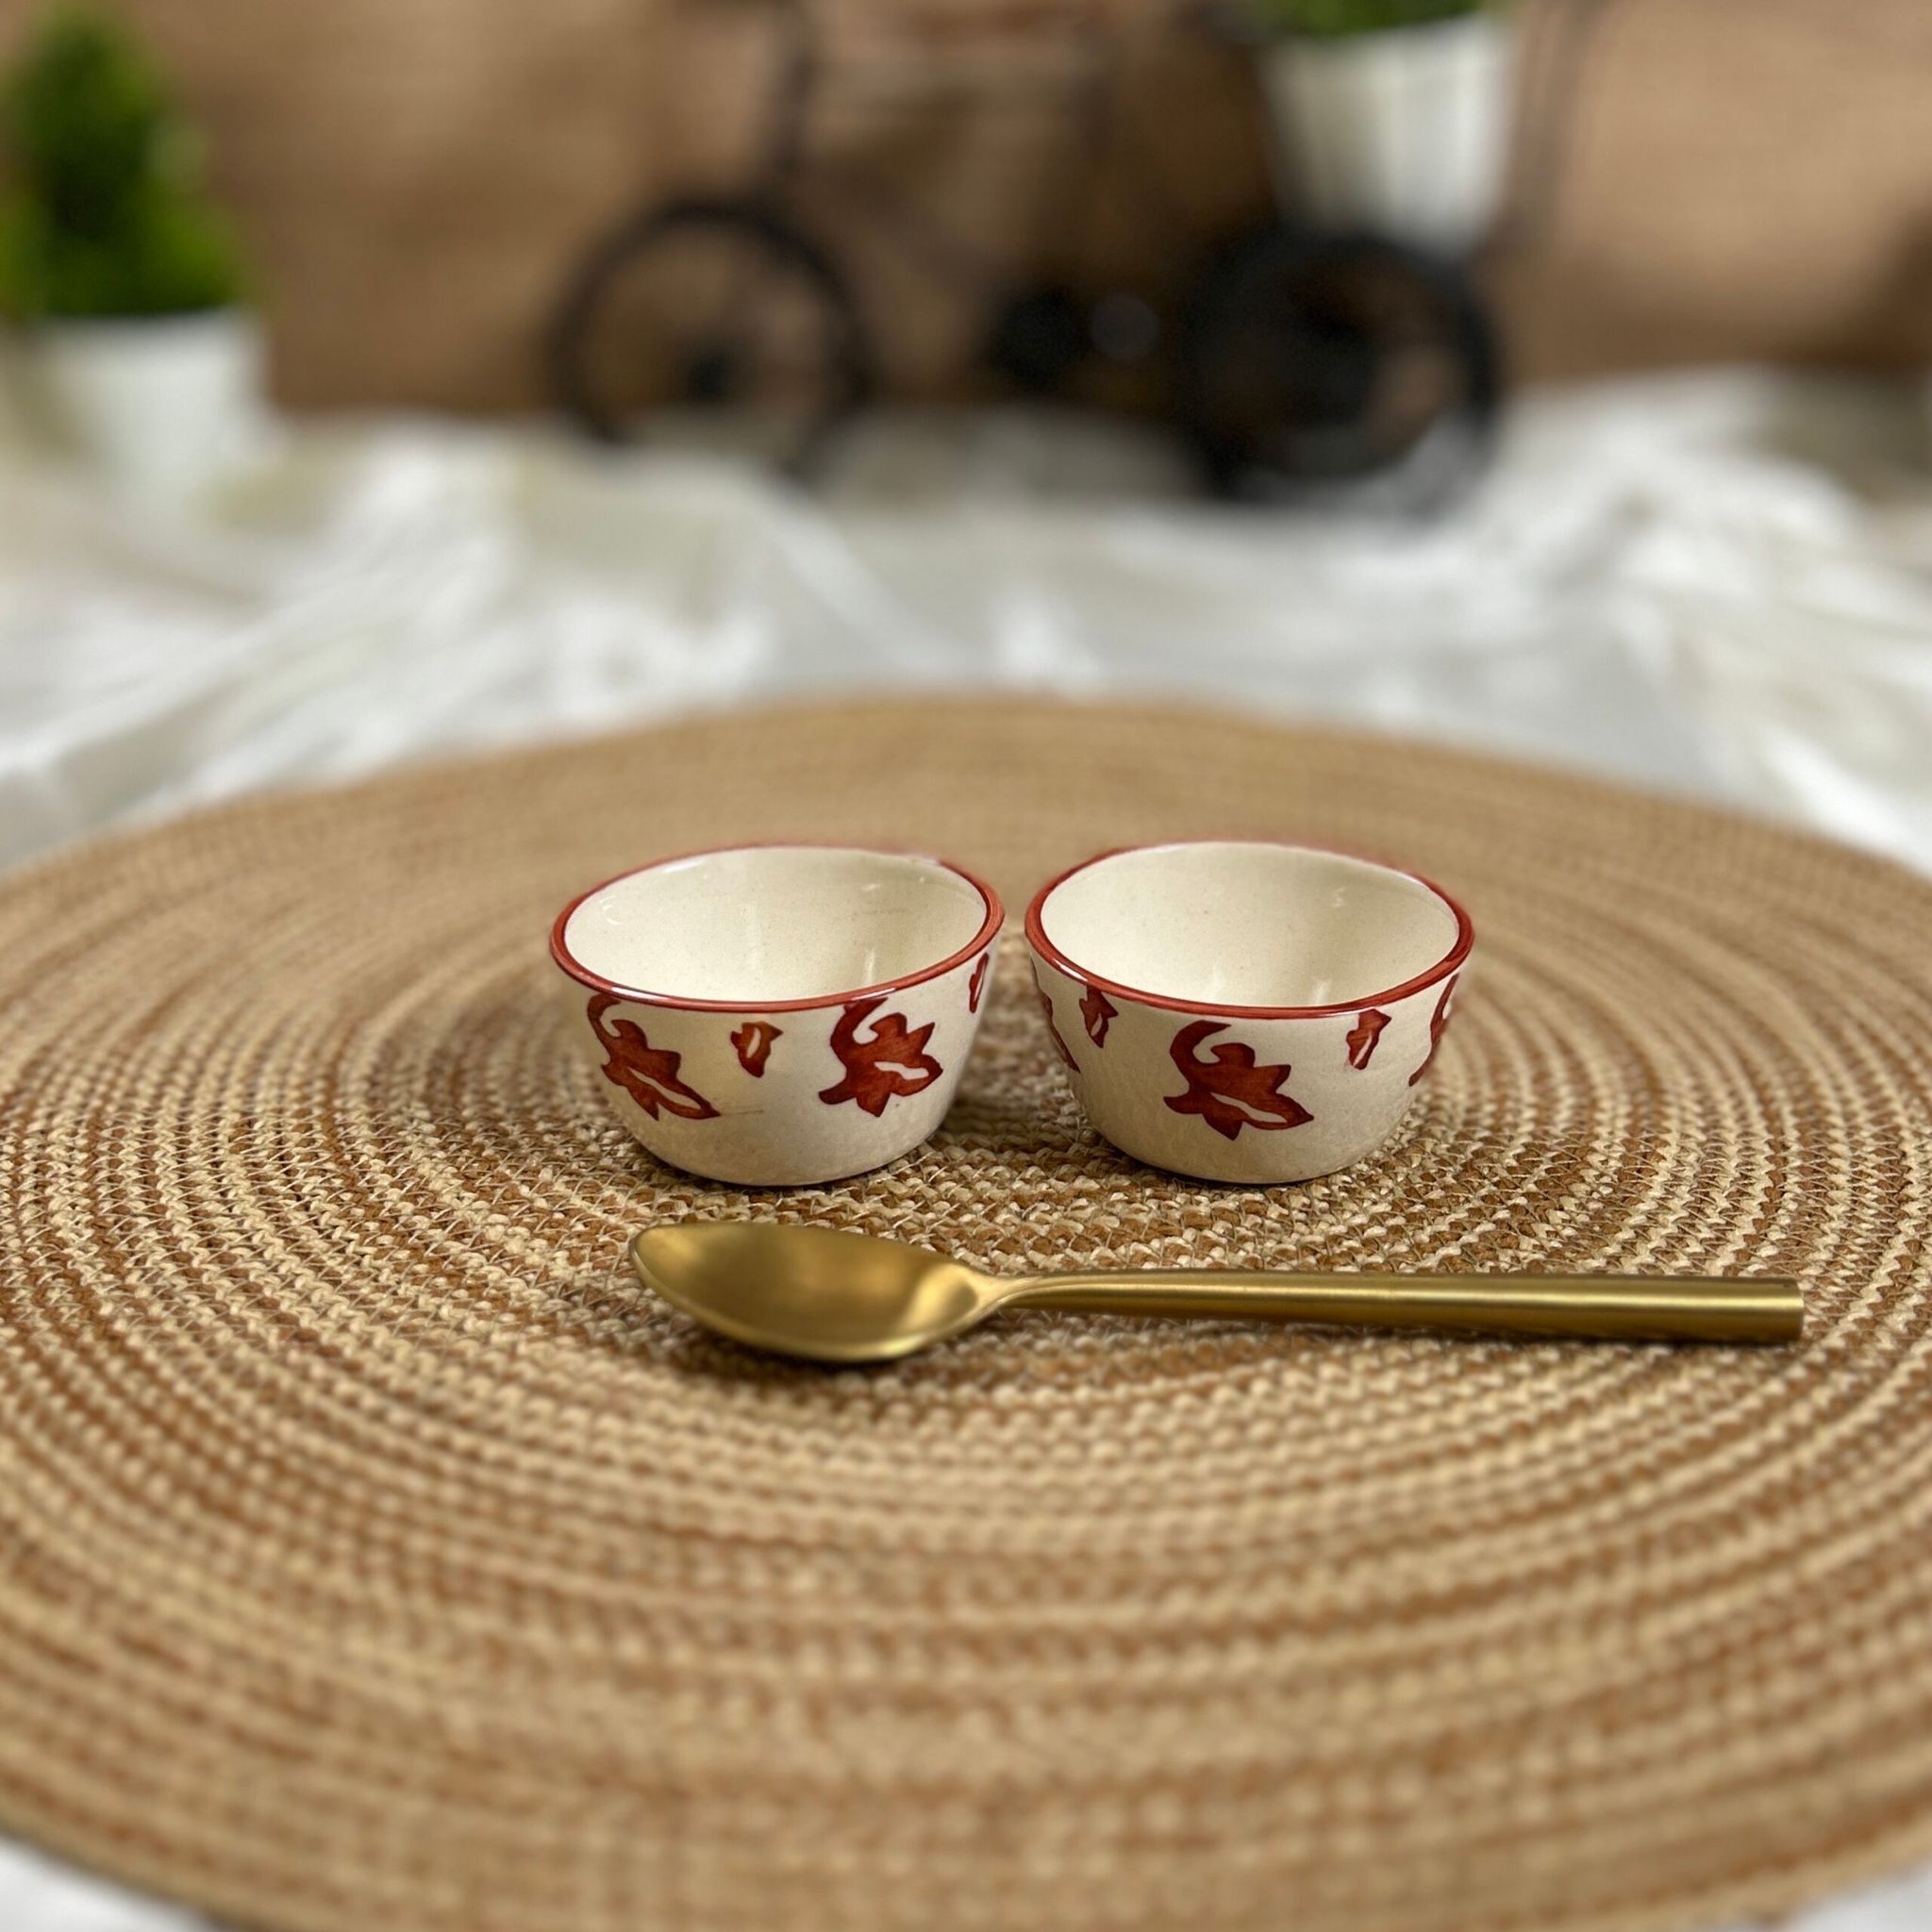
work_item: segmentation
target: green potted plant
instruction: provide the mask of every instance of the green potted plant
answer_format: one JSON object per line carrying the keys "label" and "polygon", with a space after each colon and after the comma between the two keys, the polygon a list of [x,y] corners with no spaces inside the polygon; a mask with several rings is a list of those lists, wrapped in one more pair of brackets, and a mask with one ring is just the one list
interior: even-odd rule
{"label": "green potted plant", "polygon": [[1274,125],[1280,192],[1294,211],[1333,225],[1373,228],[1422,246],[1458,254],[1472,245],[1495,216],[1508,156],[1515,68],[1513,31],[1506,11],[1482,0],[1248,0],[1261,34],[1260,76]]}
{"label": "green potted plant", "polygon": [[261,424],[261,341],[230,227],[203,188],[198,143],[140,45],[109,16],[65,6],[43,17],[0,83],[0,311],[9,322],[29,396],[44,423],[101,467],[112,482],[147,494],[180,493],[207,480],[233,459]]}

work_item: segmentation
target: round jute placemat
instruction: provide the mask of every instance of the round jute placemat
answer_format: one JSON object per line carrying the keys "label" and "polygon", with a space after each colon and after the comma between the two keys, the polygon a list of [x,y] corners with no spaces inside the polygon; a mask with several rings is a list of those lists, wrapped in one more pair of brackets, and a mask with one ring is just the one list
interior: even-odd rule
{"label": "round jute placemat", "polygon": [[[637,1932],[816,1926],[1495,1932],[1683,1926],[1784,1906],[1932,1847],[1931,889],[1883,864],[1776,830],[1485,759],[1174,710],[910,703],[734,718],[237,808],[67,855],[0,888],[0,1820],[67,1853],[248,1923],[329,1932]],[[890,1171],[817,1191],[742,1193],[656,1169],[613,1121],[554,1000],[546,922],[572,890],[650,853],[774,834],[928,842],[990,874],[1016,909],[1039,878],[1103,844],[1211,832],[1285,835],[1385,852],[1449,883],[1477,921],[1477,966],[1420,1102],[1392,1145],[1353,1172],[1274,1191],[1191,1185],[1136,1167],[1083,1129],[1008,939],[978,1055],[940,1139]],[[1012,1271],[1084,1262],[1793,1271],[1808,1284],[1807,1342],[1766,1353],[1457,1341],[1022,1316],[892,1371],[825,1374],[767,1361],[705,1338],[633,1283],[623,1243],[641,1223],[688,1213],[808,1219],[904,1236]]]}

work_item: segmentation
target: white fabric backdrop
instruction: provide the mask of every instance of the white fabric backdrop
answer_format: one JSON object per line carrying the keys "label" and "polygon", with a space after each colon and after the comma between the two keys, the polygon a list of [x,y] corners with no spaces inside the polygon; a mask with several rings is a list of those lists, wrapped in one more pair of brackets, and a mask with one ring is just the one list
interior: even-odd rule
{"label": "white fabric backdrop", "polygon": [[[1414,732],[1599,770],[1790,817],[1932,869],[1932,481],[1916,395],[1899,386],[1736,372],[1603,386],[1526,402],[1493,477],[1457,517],[1431,526],[1214,512],[1187,501],[1164,450],[1121,431],[1033,417],[895,421],[859,435],[824,495],[808,498],[719,459],[593,458],[550,436],[391,419],[286,435],[255,473],[194,519],[133,513],[0,437],[0,865],[113,824],[267,786],[319,782],[403,761],[789,692],[992,685],[1097,693],[1157,691]],[[193,1922],[0,1843],[0,1925],[11,1932],[180,1932]],[[1932,1922],[1932,1874],[1805,1916],[1797,1932],[1923,1932]]]}

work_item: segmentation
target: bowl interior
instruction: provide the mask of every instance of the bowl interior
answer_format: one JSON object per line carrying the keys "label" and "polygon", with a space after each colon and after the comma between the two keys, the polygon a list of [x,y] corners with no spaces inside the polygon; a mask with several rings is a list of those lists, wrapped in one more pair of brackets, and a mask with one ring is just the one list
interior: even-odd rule
{"label": "bowl interior", "polygon": [[1318,851],[1272,844],[1231,842],[1155,847],[1116,854],[1073,873],[1048,893],[1039,908],[1041,929],[1072,966],[1124,988],[1181,1002],[1241,1007],[1320,1007],[1370,1000],[1432,970],[1457,948],[1461,925],[1453,906],[1425,883],[1373,863]]}
{"label": "bowl interior", "polygon": [[670,999],[760,1004],[824,998],[910,976],[939,964],[971,945],[990,917],[990,902],[974,880],[935,859],[840,847],[766,846],[713,852],[677,858],[625,875],[591,892],[571,913],[561,933],[564,951],[586,972],[621,989]]}

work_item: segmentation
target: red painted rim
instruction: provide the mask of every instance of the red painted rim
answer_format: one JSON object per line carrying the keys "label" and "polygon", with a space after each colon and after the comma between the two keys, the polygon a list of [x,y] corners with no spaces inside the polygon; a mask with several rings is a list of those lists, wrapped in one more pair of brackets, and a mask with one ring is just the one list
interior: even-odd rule
{"label": "red painted rim", "polygon": [[[1080,861],[1048,881],[1034,894],[1024,916],[1025,936],[1034,952],[1070,978],[1140,1004],[1179,1013],[1259,1020],[1326,1018],[1404,999],[1434,985],[1461,969],[1474,943],[1474,926],[1463,906],[1433,880],[1405,869],[1339,849],[1253,839],[1168,841],[1158,844],[1111,848]],[[1392,874],[1427,889],[1453,912],[1457,922],[1456,939],[1449,952],[1432,966],[1397,986],[1319,1006],[1253,1006],[1186,1000],[1132,987],[1107,977],[1074,962],[1045,936],[1042,910],[1050,896],[1071,877],[1107,860],[1131,854],[1231,844],[1258,846],[1344,859]]]}
{"label": "red painted rim", "polygon": [[[705,848],[671,855],[625,870],[591,885],[569,901],[552,923],[550,955],[561,970],[586,987],[638,1004],[677,1010],[751,1015],[805,1011],[842,1006],[865,997],[897,991],[942,975],[987,949],[1005,921],[1002,903],[990,885],[968,869],[932,854],[849,844],[837,841],[768,841]],[[953,874],[974,888],[986,907],[986,916],[976,934],[967,944],[941,961],[909,974],[857,989],[801,998],[756,1003],[712,1000],[666,994],[625,986],[589,969],[571,953],[563,937],[570,919],[587,900],[619,883],[680,862],[752,851],[851,851],[882,858],[916,859]]]}

